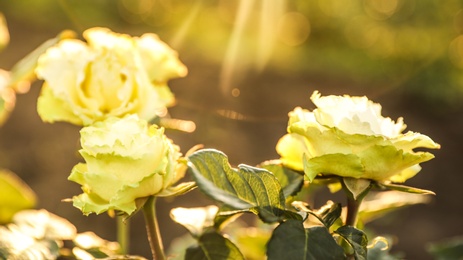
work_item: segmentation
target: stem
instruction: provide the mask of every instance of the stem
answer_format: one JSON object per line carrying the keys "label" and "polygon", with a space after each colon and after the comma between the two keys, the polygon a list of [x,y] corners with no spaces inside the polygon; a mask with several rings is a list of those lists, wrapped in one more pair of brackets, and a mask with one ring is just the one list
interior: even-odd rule
{"label": "stem", "polygon": [[129,253],[129,249],[130,243],[129,245],[130,238],[129,240],[130,234],[130,224],[128,219],[124,220],[125,216],[123,215],[119,215],[121,216],[117,216],[117,240],[120,246],[120,251],[118,252],[122,255],[126,255]]}
{"label": "stem", "polygon": [[347,214],[346,218],[345,225],[356,227],[358,214],[361,203],[363,199],[368,193],[371,188],[371,180],[365,179],[357,179],[348,177],[344,177],[341,182],[343,188],[346,193],[347,197]]}
{"label": "stem", "polygon": [[351,196],[347,196],[347,212],[346,223],[344,224],[355,227],[357,223],[357,218],[360,206],[361,203],[363,198],[358,198],[360,199],[356,200]]}
{"label": "stem", "polygon": [[166,260],[164,253],[162,241],[160,233],[156,216],[156,212],[155,205],[156,198],[152,195],[146,202],[143,207],[143,210],[145,218],[147,234],[153,258],[153,260]]}

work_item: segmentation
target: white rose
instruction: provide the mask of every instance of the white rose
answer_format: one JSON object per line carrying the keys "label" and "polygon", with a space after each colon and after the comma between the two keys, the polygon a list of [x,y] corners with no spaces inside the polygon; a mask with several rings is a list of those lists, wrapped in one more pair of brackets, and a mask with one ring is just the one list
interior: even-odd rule
{"label": "white rose", "polygon": [[176,182],[184,176],[186,166],[178,163],[180,156],[179,147],[173,144],[164,134],[164,130],[154,125],[149,126],[147,122],[140,119],[134,114],[121,119],[112,117],[83,128],[81,132],[81,142],[82,148],[80,152],[86,163],[79,163],[73,169],[68,179],[82,185],[83,194],[73,198],[74,206],[82,210],[83,214],[95,213],[99,214],[110,209],[120,210],[130,215],[136,208],[135,199],[158,194]]}
{"label": "white rose", "polygon": [[[172,78],[185,76],[187,72],[185,66],[178,60],[176,52],[171,49],[151,33],[138,38],[123,34],[116,34],[105,28],[93,28],[85,31],[83,35],[87,42],[74,39],[64,39],[56,46],[50,48],[39,58],[36,70],[38,78],[45,80],[38,102],[38,113],[45,122],[64,121],[79,125],[88,125],[111,116],[121,117],[128,114],[137,114],[145,120],[150,120],[159,115],[165,113],[166,108],[174,104],[174,98],[167,85],[167,81]],[[150,39],[147,44],[145,38]]]}
{"label": "white rose", "polygon": [[421,148],[437,149],[441,147],[425,135],[413,132],[401,133],[406,127],[401,117],[396,122],[381,115],[381,106],[369,100],[365,97],[333,96],[322,97],[316,90],[310,98],[317,107],[312,112],[301,108],[297,108],[289,114],[288,134],[282,137],[277,145],[277,151],[281,156],[282,162],[289,167],[304,172],[309,180],[320,174],[369,179],[379,181],[403,182],[412,177],[421,169],[419,164],[435,157],[429,152],[416,152],[412,149]]}

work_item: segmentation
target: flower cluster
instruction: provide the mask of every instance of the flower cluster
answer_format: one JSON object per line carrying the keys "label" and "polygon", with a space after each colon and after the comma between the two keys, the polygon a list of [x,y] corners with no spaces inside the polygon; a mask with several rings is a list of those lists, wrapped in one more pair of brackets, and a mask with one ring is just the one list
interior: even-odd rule
{"label": "flower cluster", "polygon": [[64,39],[58,45],[48,49],[39,59],[36,71],[38,78],[45,80],[38,102],[38,112],[44,122],[64,121],[79,125],[89,125],[95,122],[111,116],[121,117],[127,114],[138,114],[142,119],[150,120],[159,115],[165,113],[166,107],[173,105],[174,97],[167,85],[167,81],[172,78],[186,76],[187,68],[177,59],[177,53],[164,43],[154,34],[145,34],[138,38],[123,34],[118,34],[104,28],[92,28],[85,31],[83,35],[87,42],[83,42],[76,39]]}
{"label": "flower cluster", "polygon": [[414,152],[415,148],[427,148],[436,149],[441,147],[425,135],[413,132],[401,133],[406,127],[401,117],[396,122],[381,115],[381,106],[365,97],[335,96],[322,96],[316,90],[310,98],[317,107],[312,111],[296,107],[289,115],[288,133],[280,139],[277,145],[277,151],[281,156],[283,164],[296,170],[304,171],[307,178],[311,180],[319,174],[368,179],[379,181],[403,182],[412,177],[421,169],[419,164],[435,157],[429,152]]}
{"label": "flower cluster", "polygon": [[186,76],[187,69],[179,60],[176,52],[163,42],[154,34],[145,34],[140,37],[132,37],[128,35],[115,33],[105,28],[90,28],[83,33],[86,42],[75,39],[64,39],[50,48],[39,57],[36,70],[37,77],[44,80],[41,94],[38,101],[38,112],[43,121],[48,122],[63,121],[84,126],[80,131],[82,148],[80,153],[86,162],[75,165],[68,179],[82,185],[83,193],[73,198],[73,204],[85,214],[95,213],[99,214],[109,210],[118,210],[130,215],[137,209],[136,199],[159,194],[183,177],[185,170],[185,165],[179,162],[181,155],[180,150],[164,133],[164,129],[154,125],[150,125],[148,121],[166,112],[166,108],[174,104],[174,97],[167,85],[168,79]]}

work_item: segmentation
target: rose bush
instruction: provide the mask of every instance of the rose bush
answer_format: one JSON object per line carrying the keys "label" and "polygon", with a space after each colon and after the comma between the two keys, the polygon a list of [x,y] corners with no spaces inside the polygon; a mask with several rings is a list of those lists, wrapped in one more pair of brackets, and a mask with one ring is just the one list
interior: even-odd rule
{"label": "rose bush", "polygon": [[372,102],[366,97],[334,96],[328,96],[322,97],[316,90],[310,98],[317,107],[312,111],[296,107],[289,115],[288,133],[279,140],[276,148],[284,165],[295,170],[304,171],[307,178],[312,181],[318,174],[367,179],[383,182],[385,181],[402,182],[414,176],[421,169],[419,163],[427,161],[434,157],[430,152],[413,151],[417,148],[427,148],[436,149],[441,147],[427,136],[413,132],[401,133],[406,127],[401,117],[396,122],[381,115],[381,105]]}
{"label": "rose bush", "polygon": [[86,163],[79,163],[73,169],[68,179],[82,185],[83,193],[73,198],[73,204],[85,214],[95,213],[99,214],[110,209],[120,210],[130,215],[137,208],[135,199],[159,194],[185,175],[186,166],[178,161],[181,156],[178,146],[174,145],[164,134],[164,129],[153,125],[149,126],[145,120],[141,120],[134,114],[121,119],[112,117],[83,128],[80,132],[82,148],[80,152]]}
{"label": "rose bush", "polygon": [[79,125],[87,125],[111,116],[121,117],[127,114],[138,114],[141,118],[149,120],[166,112],[166,107],[173,105],[174,97],[167,85],[167,81],[172,78],[185,76],[187,72],[186,68],[179,60],[176,52],[159,39],[155,34],[145,34],[138,38],[123,34],[118,34],[104,28],[90,28],[83,33],[86,43],[76,39],[64,39],[55,46],[50,48],[39,58],[36,73],[39,79],[44,80],[41,94],[38,101],[38,113],[45,122],[64,121]]}

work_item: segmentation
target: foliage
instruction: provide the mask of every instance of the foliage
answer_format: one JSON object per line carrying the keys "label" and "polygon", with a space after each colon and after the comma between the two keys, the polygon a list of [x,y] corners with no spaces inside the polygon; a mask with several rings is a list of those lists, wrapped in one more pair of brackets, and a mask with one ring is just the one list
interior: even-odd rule
{"label": "foliage", "polygon": [[[279,140],[276,149],[281,157],[265,161],[256,166],[240,164],[235,168],[223,152],[213,149],[192,149],[183,157],[178,146],[167,137],[164,128],[173,125],[165,110],[176,100],[167,85],[168,79],[186,76],[186,67],[178,60],[177,53],[152,33],[135,38],[99,27],[85,30],[83,35],[87,42],[75,39],[75,35],[67,31],[44,43],[5,73],[1,79],[0,120],[4,120],[11,110],[11,101],[4,97],[7,90],[13,97],[37,78],[45,80],[38,102],[38,112],[44,122],[66,121],[82,127],[80,153],[86,162],[75,165],[68,179],[81,185],[83,193],[73,197],[73,205],[85,215],[92,213],[118,214],[128,224],[130,217],[140,211],[144,214],[148,239],[154,259],[166,260],[156,212],[156,198],[179,196],[197,188],[217,205],[197,208],[176,208],[171,211],[172,219],[187,229],[193,239],[185,239],[177,251],[186,259],[234,260],[247,259],[397,259],[398,255],[389,254],[391,242],[384,237],[367,234],[365,224],[393,210],[427,201],[417,197],[434,192],[401,184],[422,170],[419,164],[435,158],[430,152],[413,150],[418,148],[439,149],[440,145],[427,136],[414,132],[401,133],[406,127],[401,117],[395,121],[381,115],[381,106],[365,97],[324,96],[315,90],[311,98],[317,108],[311,111],[298,107],[289,114],[288,133]],[[35,194],[14,174],[3,171],[0,175],[0,225],[0,257],[7,259],[55,259],[60,257],[74,259],[144,259],[137,256],[131,256],[124,250],[124,227],[119,225],[122,237],[118,243],[101,239],[92,232],[79,233],[72,223],[45,210],[23,210],[36,206]],[[305,191],[313,185],[336,187],[344,192],[348,204],[330,201],[314,210]],[[461,252],[461,240],[452,244],[433,244],[428,250],[443,260]],[[5,21],[0,16],[0,49],[9,42]],[[245,226],[238,221],[245,213],[255,218],[254,226]],[[187,172],[193,180],[175,185]],[[261,51],[261,67],[270,49]],[[243,8],[249,11],[253,3],[241,2]],[[272,21],[262,13],[262,20]],[[408,195],[396,196],[399,191]],[[388,14],[376,13],[381,17]]]}
{"label": "foliage", "polygon": [[35,207],[37,198],[35,194],[28,185],[23,182],[18,176],[13,173],[6,170],[1,170],[0,173],[0,224],[10,223],[15,213],[21,210]]}
{"label": "foliage", "polygon": [[427,248],[430,253],[434,256],[436,260],[444,260],[457,259],[461,259],[463,255],[463,238],[461,237],[453,237],[455,238],[446,239],[446,240],[429,244]]}
{"label": "foliage", "polygon": [[[68,259],[81,259],[104,258],[117,255],[119,248],[118,243],[107,241],[99,237],[92,232],[77,233],[75,226],[68,221],[49,212],[43,209],[41,210],[29,210],[19,211],[14,217],[13,221],[5,226],[0,226],[0,259],[31,259],[44,260],[55,259],[60,256],[64,256]],[[71,241],[71,247],[65,248],[63,241]]]}

